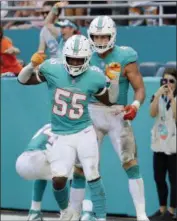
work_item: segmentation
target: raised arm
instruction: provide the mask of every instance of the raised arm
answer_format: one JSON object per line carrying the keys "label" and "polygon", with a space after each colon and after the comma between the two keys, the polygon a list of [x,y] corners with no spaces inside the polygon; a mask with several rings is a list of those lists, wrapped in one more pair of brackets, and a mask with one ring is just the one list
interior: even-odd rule
{"label": "raised arm", "polygon": [[44,61],[45,57],[46,57],[44,53],[38,52],[33,55],[31,59],[31,63],[30,63],[22,69],[18,76],[18,79],[19,83],[26,85],[34,85],[39,84],[45,81],[46,81],[44,76],[39,72],[39,70],[38,66]]}
{"label": "raised arm", "polygon": [[45,20],[45,25],[52,34],[56,37],[57,37],[59,33],[58,28],[55,27],[54,24],[59,15],[61,9],[68,5],[68,2],[66,1],[64,2],[59,2],[54,5],[51,10],[47,16]]}

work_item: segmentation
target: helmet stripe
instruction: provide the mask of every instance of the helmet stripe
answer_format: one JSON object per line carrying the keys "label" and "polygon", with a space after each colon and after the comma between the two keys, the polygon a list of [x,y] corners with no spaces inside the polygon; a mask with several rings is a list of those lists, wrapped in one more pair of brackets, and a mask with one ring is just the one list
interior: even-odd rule
{"label": "helmet stripe", "polygon": [[97,28],[100,29],[102,29],[103,25],[103,17],[101,15],[98,20]]}
{"label": "helmet stripe", "polygon": [[75,39],[74,46],[74,53],[76,53],[76,55],[79,51],[79,45],[81,36],[79,35],[77,35]]}

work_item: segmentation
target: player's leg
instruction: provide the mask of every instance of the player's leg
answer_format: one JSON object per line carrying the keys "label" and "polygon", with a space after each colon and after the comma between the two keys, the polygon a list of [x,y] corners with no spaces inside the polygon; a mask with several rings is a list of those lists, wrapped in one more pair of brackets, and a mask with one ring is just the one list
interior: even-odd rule
{"label": "player's leg", "polygon": [[49,161],[52,174],[53,190],[54,196],[56,201],[58,205],[61,210],[61,215],[59,220],[68,220],[66,221],[72,220],[73,212],[68,206],[69,204],[69,189],[68,178],[71,173],[73,167],[75,163],[76,155],[76,149],[73,147],[74,145],[75,140],[72,139],[73,136],[58,136],[57,140],[52,147],[47,149],[46,154],[48,162]]}
{"label": "player's leg", "polygon": [[[91,196],[88,184],[86,184],[85,199],[84,197],[83,206],[83,214],[81,219],[82,221],[91,220],[91,217],[93,217],[93,205],[91,200]],[[98,144],[100,148],[103,139],[105,135],[105,133],[101,130],[97,128],[95,127],[97,126],[94,127],[96,132]]]}
{"label": "player's leg", "polygon": [[75,220],[80,220],[80,218],[82,210],[82,203],[84,199],[85,193],[85,186],[86,182],[84,174],[82,169],[80,165],[78,164],[77,164],[74,169],[73,177],[72,180],[70,190],[70,207],[74,210],[74,214],[73,215],[72,220],[77,221]]}
{"label": "player's leg", "polygon": [[47,180],[35,180],[33,184],[32,197],[31,207],[29,213],[28,217],[28,221],[37,220],[38,220],[42,221],[41,206],[44,193],[45,190],[47,185]]}
{"label": "player's leg", "polygon": [[[84,130],[83,130],[81,134],[80,133],[79,145],[77,149],[78,153],[78,156],[84,171],[85,176],[88,183],[88,187],[91,195],[91,199],[93,204],[93,208],[96,215],[96,219],[99,220],[106,220],[106,200],[105,193],[103,185],[102,180],[99,173],[99,153],[97,139],[95,131],[92,126],[88,128]],[[88,140],[89,142],[86,141]]]}
{"label": "player's leg", "polygon": [[20,155],[17,159],[16,164],[16,170],[19,175],[23,178],[27,180],[34,180],[41,179],[50,180],[51,178],[51,173],[50,166],[46,158],[45,151],[39,150],[36,150],[32,151],[26,151]]}
{"label": "player's leg", "polygon": [[36,180],[33,184],[33,190],[31,206],[29,213],[28,220],[42,220],[41,208],[41,204],[44,193],[47,183],[47,179],[51,179],[51,175],[50,166],[46,159],[45,152],[46,151],[39,150],[36,150],[32,151],[27,151],[21,154],[18,158],[16,164],[16,169],[19,175],[24,178],[29,180],[33,180],[36,179]]}
{"label": "player's leg", "polygon": [[111,139],[114,148],[116,152],[119,156],[124,169],[128,177],[129,183],[129,190],[133,200],[136,211],[138,221],[146,221],[150,220],[147,217],[145,210],[145,203],[144,188],[144,184],[136,158],[136,146],[134,137],[132,129],[130,123],[127,121],[123,121],[120,115],[120,117],[116,116],[118,117],[114,117],[114,126],[112,130],[110,130],[109,135]]}

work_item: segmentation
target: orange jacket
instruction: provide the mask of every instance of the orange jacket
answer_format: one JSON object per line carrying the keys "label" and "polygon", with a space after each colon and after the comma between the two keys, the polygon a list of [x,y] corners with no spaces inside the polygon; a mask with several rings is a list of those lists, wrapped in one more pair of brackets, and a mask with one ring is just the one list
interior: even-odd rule
{"label": "orange jacket", "polygon": [[3,37],[1,41],[1,45],[0,60],[0,73],[3,74],[1,73],[11,72],[15,74],[17,74],[21,71],[22,67],[22,66],[17,59],[15,55],[6,54],[4,53],[5,51],[6,50],[12,47],[13,47],[13,45],[10,39],[6,37]]}

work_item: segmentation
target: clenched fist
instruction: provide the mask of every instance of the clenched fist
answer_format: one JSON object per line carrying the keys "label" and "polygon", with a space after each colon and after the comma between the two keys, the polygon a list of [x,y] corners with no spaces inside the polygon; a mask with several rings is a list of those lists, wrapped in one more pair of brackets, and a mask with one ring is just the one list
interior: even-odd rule
{"label": "clenched fist", "polygon": [[125,107],[124,110],[125,114],[124,115],[124,120],[133,120],[136,116],[138,110],[137,109],[134,105],[129,105]]}
{"label": "clenched fist", "polygon": [[106,66],[106,76],[111,80],[113,80],[119,77],[121,72],[121,65],[119,63],[113,62],[112,63]]}
{"label": "clenched fist", "polygon": [[34,67],[38,66],[39,65],[44,62],[44,61],[46,58],[46,54],[43,52],[37,52],[33,54],[31,58],[31,61]]}

